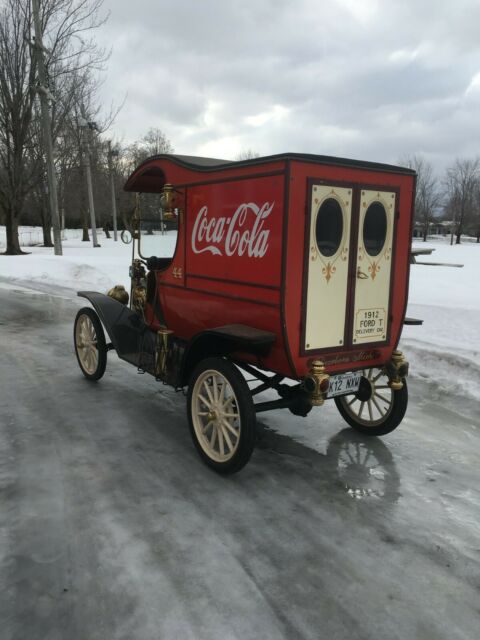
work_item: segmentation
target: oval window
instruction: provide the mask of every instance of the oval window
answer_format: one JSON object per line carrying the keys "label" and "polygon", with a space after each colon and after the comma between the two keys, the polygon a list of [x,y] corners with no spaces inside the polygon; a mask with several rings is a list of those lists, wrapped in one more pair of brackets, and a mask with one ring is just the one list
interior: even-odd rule
{"label": "oval window", "polygon": [[373,257],[378,255],[384,247],[387,233],[387,216],[384,206],[379,202],[373,202],[368,208],[365,215],[363,226],[363,241],[366,252]]}
{"label": "oval window", "polygon": [[326,257],[332,257],[338,250],[342,239],[343,231],[343,215],[341,207],[337,200],[333,198],[327,198],[321,205],[318,211],[316,221],[316,241],[319,252]]}

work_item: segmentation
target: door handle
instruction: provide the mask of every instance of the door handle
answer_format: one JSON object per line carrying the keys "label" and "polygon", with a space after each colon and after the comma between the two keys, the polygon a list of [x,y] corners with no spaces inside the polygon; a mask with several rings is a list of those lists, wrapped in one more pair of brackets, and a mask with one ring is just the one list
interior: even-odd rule
{"label": "door handle", "polygon": [[357,272],[357,278],[360,279],[368,279],[369,276],[363,272],[361,271],[360,267],[358,267]]}

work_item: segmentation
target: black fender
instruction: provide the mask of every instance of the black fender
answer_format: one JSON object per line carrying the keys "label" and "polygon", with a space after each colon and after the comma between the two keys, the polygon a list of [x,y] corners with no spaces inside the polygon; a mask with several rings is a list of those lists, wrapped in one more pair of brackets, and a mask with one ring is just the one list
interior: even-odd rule
{"label": "black fender", "polygon": [[90,291],[78,291],[77,295],[89,300],[102,322],[113,346],[120,358],[144,370],[153,372],[155,358],[155,333],[148,327],[140,316],[125,305],[104,294]]}
{"label": "black fender", "polygon": [[233,324],[214,328],[204,331],[194,336],[186,346],[178,378],[178,386],[184,386],[188,384],[191,373],[198,362],[205,358],[215,356],[226,356],[236,352],[249,353],[261,357],[267,355],[276,338],[275,334],[245,325]]}

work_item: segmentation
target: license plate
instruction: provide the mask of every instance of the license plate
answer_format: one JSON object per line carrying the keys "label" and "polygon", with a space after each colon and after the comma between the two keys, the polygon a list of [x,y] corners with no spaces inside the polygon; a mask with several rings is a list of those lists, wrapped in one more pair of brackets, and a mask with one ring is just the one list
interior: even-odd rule
{"label": "license plate", "polygon": [[330,382],[329,389],[327,394],[327,398],[354,393],[358,390],[362,376],[360,370],[355,372],[351,372],[330,376]]}

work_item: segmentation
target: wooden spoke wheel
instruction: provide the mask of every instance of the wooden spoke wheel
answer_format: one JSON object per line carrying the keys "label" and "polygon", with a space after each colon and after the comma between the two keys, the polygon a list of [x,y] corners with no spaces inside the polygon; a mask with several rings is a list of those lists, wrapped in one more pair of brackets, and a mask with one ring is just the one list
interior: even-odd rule
{"label": "wooden spoke wheel", "polygon": [[74,340],[75,350],[79,366],[86,378],[90,380],[98,380],[104,375],[107,359],[107,351],[105,337],[102,325],[95,311],[88,306],[79,310],[76,317],[74,325]]}
{"label": "wooden spoke wheel", "polygon": [[237,472],[247,463],[252,453],[255,441],[256,421],[254,406],[248,386],[240,372],[230,361],[220,358],[209,358],[200,362],[193,373],[189,384],[187,406],[190,431],[197,450],[205,463],[219,473],[226,474]]}
{"label": "wooden spoke wheel", "polygon": [[405,379],[403,379],[403,388],[397,391],[392,390],[388,384],[388,379],[383,369],[370,369],[363,371],[363,375],[359,389],[355,394],[334,398],[338,410],[347,423],[356,430],[367,435],[384,435],[394,430],[401,422],[405,414],[408,403],[408,391]]}

